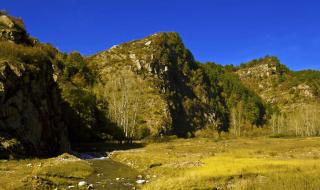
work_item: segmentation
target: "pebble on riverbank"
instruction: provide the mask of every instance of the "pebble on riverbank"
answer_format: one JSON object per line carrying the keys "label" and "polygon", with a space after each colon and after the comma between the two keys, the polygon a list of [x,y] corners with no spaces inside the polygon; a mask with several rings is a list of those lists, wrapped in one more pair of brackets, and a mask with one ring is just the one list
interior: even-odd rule
{"label": "pebble on riverbank", "polygon": [[136,183],[139,184],[145,184],[146,182],[146,180],[137,180]]}

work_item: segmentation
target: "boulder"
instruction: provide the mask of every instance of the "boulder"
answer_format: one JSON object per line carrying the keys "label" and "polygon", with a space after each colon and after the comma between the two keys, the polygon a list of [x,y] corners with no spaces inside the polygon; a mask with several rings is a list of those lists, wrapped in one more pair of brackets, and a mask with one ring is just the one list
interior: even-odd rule
{"label": "boulder", "polygon": [[5,15],[1,15],[0,18],[0,40],[10,41],[11,42],[20,44],[31,45],[32,45],[38,42],[37,41],[30,38],[29,37],[24,27],[23,21],[21,19]]}
{"label": "boulder", "polygon": [[0,27],[1,25],[6,27],[9,28],[13,28],[15,24],[14,23],[7,15],[1,15],[0,18]]}

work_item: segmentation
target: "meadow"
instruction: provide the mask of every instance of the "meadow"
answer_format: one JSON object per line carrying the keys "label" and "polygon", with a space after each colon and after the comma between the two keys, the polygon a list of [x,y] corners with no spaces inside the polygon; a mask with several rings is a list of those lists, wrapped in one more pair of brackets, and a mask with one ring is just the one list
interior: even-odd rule
{"label": "meadow", "polygon": [[[215,139],[205,138],[183,139],[165,139],[159,142],[141,142],[142,147],[125,150],[117,150],[112,152],[109,162],[100,162],[100,174],[98,175],[92,161],[81,160],[71,155],[65,154],[56,158],[44,159],[15,160],[9,161],[4,160],[0,161],[0,189],[10,190],[15,189],[68,189],[71,185],[73,189],[77,189],[78,182],[82,180],[88,180],[95,184],[94,189],[109,189],[178,190],[192,189],[197,190],[231,189],[240,190],[265,190],[269,189],[278,190],[316,190],[320,188],[320,138],[313,137],[305,138],[281,138],[259,137],[257,138],[239,138],[233,139],[223,138]],[[94,182],[101,183],[103,179],[93,179],[101,174],[105,176],[105,183],[102,188]],[[143,179],[146,183],[140,185],[134,182],[139,179]],[[125,177],[127,186],[120,185]],[[117,170],[117,167],[128,167]],[[110,164],[104,168],[103,164]]]}
{"label": "meadow", "polygon": [[320,138],[265,138],[247,138],[218,140],[206,139],[194,139],[184,140],[178,139],[167,142],[148,144],[145,148],[116,153],[111,157],[115,160],[127,164],[148,176],[157,176],[157,178],[153,178],[145,185],[141,188],[146,190],[159,189],[177,190],[190,189],[198,190],[221,189],[278,189],[299,190],[303,189],[310,190],[320,188]]}

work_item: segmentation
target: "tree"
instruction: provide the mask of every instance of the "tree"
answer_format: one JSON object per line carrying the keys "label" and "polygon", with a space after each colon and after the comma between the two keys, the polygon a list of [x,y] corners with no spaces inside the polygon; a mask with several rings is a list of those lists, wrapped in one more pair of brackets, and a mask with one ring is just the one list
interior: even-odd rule
{"label": "tree", "polygon": [[142,88],[141,82],[139,78],[134,78],[133,74],[128,72],[120,73],[114,80],[109,82],[106,86],[102,87],[104,89],[104,93],[103,97],[109,104],[109,109],[108,116],[117,126],[121,128],[124,135],[125,140],[130,143],[134,139],[144,138],[139,135],[147,135],[139,130],[145,130],[141,128],[140,129],[138,119],[140,112],[141,114],[142,107],[145,101],[142,97]]}
{"label": "tree", "polygon": [[231,128],[233,129],[233,132],[235,136],[241,136],[242,130],[244,124],[243,119],[244,118],[243,111],[243,102],[240,101],[235,107],[231,108],[231,118],[232,124]]}
{"label": "tree", "polygon": [[315,136],[320,134],[320,116],[319,105],[314,104],[316,105],[302,105],[298,108],[292,111],[285,114],[284,113],[276,112],[272,115],[271,120],[271,125],[272,131],[274,135],[279,134],[287,135],[304,136]]}

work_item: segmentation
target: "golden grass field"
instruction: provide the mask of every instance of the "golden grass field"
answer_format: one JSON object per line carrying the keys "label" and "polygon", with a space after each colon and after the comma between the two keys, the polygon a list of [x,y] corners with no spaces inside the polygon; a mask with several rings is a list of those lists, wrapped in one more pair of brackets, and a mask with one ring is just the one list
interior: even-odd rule
{"label": "golden grass field", "polygon": [[[145,185],[132,184],[138,189],[147,190],[183,190],[188,189],[199,190],[230,189],[287,190],[320,190],[320,138],[276,138],[260,137],[258,138],[216,139],[195,138],[191,139],[178,139],[157,143],[147,143],[144,147],[122,151],[116,151],[112,154],[111,159],[126,165],[130,167],[148,181]],[[67,190],[69,185],[74,185],[76,190],[78,180],[85,180],[95,172],[90,162],[81,160],[69,155],[64,155],[56,158],[10,161],[0,161],[0,189],[10,190],[15,189],[51,189],[55,188]],[[122,178],[122,174],[118,172],[116,177]],[[126,175],[131,171],[125,169]],[[105,171],[106,174],[113,171]]]}
{"label": "golden grass field", "polygon": [[[112,158],[116,160],[130,165],[146,175],[157,175],[158,177],[142,187],[142,189],[166,189],[175,190],[192,189],[196,190],[205,189],[276,189],[299,190],[304,189],[309,190],[316,189],[320,189],[320,138],[296,138],[288,139],[266,138],[256,138],[246,139],[241,139],[221,140],[215,141],[208,139],[175,140],[165,143],[150,144],[143,148],[129,151],[116,153]],[[158,165],[158,167],[149,167],[153,165]]]}

